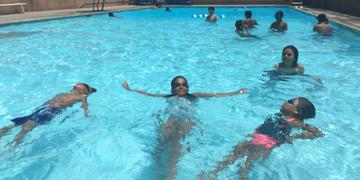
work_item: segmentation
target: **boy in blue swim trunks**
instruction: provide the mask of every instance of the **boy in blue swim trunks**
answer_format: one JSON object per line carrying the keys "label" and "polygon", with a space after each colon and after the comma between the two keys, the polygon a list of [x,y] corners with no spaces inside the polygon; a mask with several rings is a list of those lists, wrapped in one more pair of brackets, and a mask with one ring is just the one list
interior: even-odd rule
{"label": "boy in blue swim trunks", "polygon": [[14,128],[21,125],[22,127],[20,132],[16,136],[14,140],[15,145],[19,145],[26,134],[38,125],[40,125],[50,121],[57,115],[59,114],[68,107],[70,107],[76,103],[81,101],[84,112],[85,117],[89,116],[88,115],[88,109],[87,96],[96,91],[96,89],[91,87],[87,84],[83,83],[77,83],[73,88],[71,92],[67,93],[62,93],[57,95],[50,100],[46,102],[30,115],[29,116],[19,117],[11,120],[14,124],[4,127],[0,131],[0,138]]}
{"label": "boy in blue swim trunks", "polygon": [[[325,135],[319,130],[319,129],[303,122],[306,119],[315,118],[316,110],[313,104],[305,98],[301,97],[296,97],[298,98],[291,99],[285,102],[282,106],[279,113],[268,117],[263,124],[262,124],[251,134],[246,136],[252,138],[251,140],[237,144],[234,148],[233,152],[226,156],[224,160],[218,163],[217,167],[211,171],[211,174],[216,177],[218,173],[239,159],[247,156],[246,162],[240,169],[240,179],[247,179],[247,174],[253,164],[253,162],[261,157],[264,161],[274,148],[278,147],[285,143],[291,143],[296,139],[314,139]],[[291,135],[292,129],[300,129],[304,132],[302,133]]]}

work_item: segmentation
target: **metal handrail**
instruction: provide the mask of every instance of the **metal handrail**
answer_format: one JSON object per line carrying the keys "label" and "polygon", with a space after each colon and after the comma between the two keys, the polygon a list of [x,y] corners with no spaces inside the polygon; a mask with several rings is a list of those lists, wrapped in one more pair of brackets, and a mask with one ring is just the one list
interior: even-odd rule
{"label": "metal handrail", "polygon": [[92,2],[88,2],[81,5],[80,8],[84,8],[86,6],[91,5],[93,9],[93,11],[99,11],[101,5],[101,11],[104,11],[104,8],[105,4],[109,4],[122,3],[126,3],[130,4],[130,1],[132,0],[122,0],[118,2],[106,2],[106,0],[101,0],[102,1],[100,6],[100,0],[94,0]]}

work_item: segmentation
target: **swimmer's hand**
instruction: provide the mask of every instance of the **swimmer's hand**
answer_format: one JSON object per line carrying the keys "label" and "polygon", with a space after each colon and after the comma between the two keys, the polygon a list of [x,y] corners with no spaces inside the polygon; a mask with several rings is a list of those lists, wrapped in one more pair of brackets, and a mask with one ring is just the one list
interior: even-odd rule
{"label": "swimmer's hand", "polygon": [[246,88],[242,88],[236,92],[239,94],[243,94],[247,92],[248,90]]}
{"label": "swimmer's hand", "polygon": [[287,143],[292,144],[294,143],[292,142],[296,139],[292,136],[286,138]]}
{"label": "swimmer's hand", "polygon": [[122,87],[127,90],[130,91],[131,91],[131,90],[127,82],[125,80],[122,84]]}

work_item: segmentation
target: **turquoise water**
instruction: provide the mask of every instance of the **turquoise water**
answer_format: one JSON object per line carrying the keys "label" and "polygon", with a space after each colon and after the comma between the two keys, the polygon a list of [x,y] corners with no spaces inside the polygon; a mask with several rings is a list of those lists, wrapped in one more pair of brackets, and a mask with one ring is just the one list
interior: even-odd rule
{"label": "turquoise water", "polygon": [[[264,163],[256,163],[249,175],[249,179],[332,179],[360,179],[360,144],[358,140],[360,136],[360,96],[358,92],[360,69],[360,34],[334,24],[335,34],[330,37],[319,37],[312,33],[315,18],[292,9],[283,7],[249,7],[260,25],[253,33],[261,39],[243,39],[233,32],[235,20],[243,17],[244,7],[234,8],[216,8],[216,14],[225,16],[215,25],[205,23],[203,18],[192,18],[193,14],[207,14],[207,8],[173,8],[170,13],[160,9],[150,9],[117,13],[115,18],[101,15],[4,26],[0,28],[0,127],[11,124],[10,119],[31,113],[35,108],[58,93],[69,91],[76,82],[85,82],[97,88],[98,92],[89,97],[90,118],[84,118],[80,105],[74,106],[48,124],[36,128],[25,138],[24,143],[12,152],[5,151],[5,146],[20,129],[16,129],[0,140],[0,179],[152,179],[154,173],[153,154],[157,142],[158,116],[162,116],[167,104],[164,99],[144,96],[126,91],[119,85],[125,80],[129,82],[130,87],[156,93],[170,93],[170,79],[180,74],[188,78],[191,92],[228,92],[244,87],[249,89],[249,94],[237,96],[198,101],[196,117],[199,123],[182,143],[192,148],[190,153],[184,150],[178,164],[177,179],[194,179],[202,171],[209,171],[239,142],[246,140],[245,135],[251,133],[269,114],[277,112],[284,100],[298,96],[308,97],[317,107],[317,117],[307,122],[325,132],[325,137],[312,140],[298,140],[291,145],[287,144],[275,149]],[[305,65],[305,76],[294,76],[279,80],[272,79],[262,71],[269,70],[280,61],[282,48],[291,43],[299,48],[299,62]],[[275,11],[282,9],[289,27],[288,33],[280,34],[267,32]],[[240,160],[221,173],[218,179],[237,179]],[[319,77],[322,83],[317,82],[313,77]]]}

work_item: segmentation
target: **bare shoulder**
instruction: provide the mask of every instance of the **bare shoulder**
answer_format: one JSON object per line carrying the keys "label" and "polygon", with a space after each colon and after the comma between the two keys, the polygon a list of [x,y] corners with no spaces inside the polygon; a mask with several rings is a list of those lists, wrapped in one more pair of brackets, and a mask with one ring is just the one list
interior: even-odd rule
{"label": "bare shoulder", "polygon": [[283,20],[281,24],[282,28],[287,29],[288,26],[286,22],[284,21]]}
{"label": "bare shoulder", "polygon": [[288,122],[291,127],[298,128],[303,128],[307,125],[302,121],[298,120],[294,120],[290,122]]}
{"label": "bare shoulder", "polygon": [[274,67],[275,69],[279,69],[280,65],[281,64],[275,64]]}
{"label": "bare shoulder", "polygon": [[59,93],[61,94],[57,94],[53,99],[53,100],[67,97],[71,95],[71,93]]}
{"label": "bare shoulder", "polygon": [[270,27],[270,28],[274,28],[276,24],[276,22],[273,22]]}

